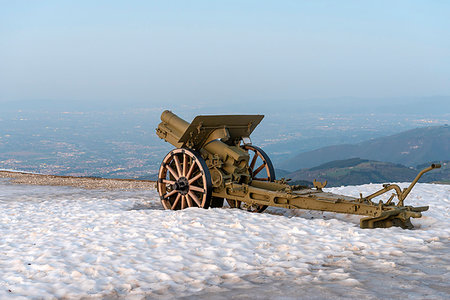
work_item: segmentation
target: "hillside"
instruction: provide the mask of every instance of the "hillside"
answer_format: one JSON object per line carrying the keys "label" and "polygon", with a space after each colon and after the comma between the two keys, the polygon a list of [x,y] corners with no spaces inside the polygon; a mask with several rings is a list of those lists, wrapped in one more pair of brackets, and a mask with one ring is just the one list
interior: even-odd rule
{"label": "hillside", "polygon": [[[409,182],[413,180],[420,170],[428,166],[429,164],[422,166],[418,169],[397,164],[386,162],[373,161],[365,159],[355,158],[344,160],[340,160],[328,162],[319,166],[307,169],[303,169],[290,173],[286,177],[291,179],[292,184],[300,184],[305,181],[311,182],[315,179],[319,181],[328,181],[328,186],[355,185],[369,183],[402,182]],[[446,182],[450,181],[450,172],[449,163],[444,163],[441,169],[434,170],[426,174],[421,178],[420,182]]]}
{"label": "hillside", "polygon": [[354,157],[361,157],[370,160],[382,161],[400,164],[410,167],[416,167],[417,165],[433,161],[447,160],[450,159],[450,127],[446,125],[444,126],[436,126],[414,129],[390,136],[378,138],[355,144],[347,144],[330,146],[321,148],[311,151],[301,153],[292,158],[278,164],[277,168],[293,171],[303,168],[310,168],[324,163],[329,161],[340,160],[345,160]]}

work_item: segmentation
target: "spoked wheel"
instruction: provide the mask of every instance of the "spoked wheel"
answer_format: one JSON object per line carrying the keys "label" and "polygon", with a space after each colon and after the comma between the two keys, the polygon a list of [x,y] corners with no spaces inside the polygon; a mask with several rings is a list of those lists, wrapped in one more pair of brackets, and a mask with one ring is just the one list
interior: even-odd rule
{"label": "spoked wheel", "polygon": [[261,148],[251,145],[244,145],[243,148],[249,152],[250,157],[250,161],[249,166],[252,180],[267,181],[273,181],[276,179],[275,175],[275,171],[271,161],[269,157]]}
{"label": "spoked wheel", "polygon": [[[268,181],[272,182],[276,179],[275,172],[273,165],[269,157],[261,148],[251,145],[245,145],[241,147],[246,150],[250,154],[249,165],[249,169],[252,180],[264,181]],[[260,213],[264,211],[268,206],[264,205],[249,205],[244,202],[236,200],[227,200],[228,204],[233,208],[240,208],[252,212],[256,212]]]}
{"label": "spoked wheel", "polygon": [[204,160],[198,153],[188,149],[174,149],[167,154],[164,159],[159,170],[157,188],[162,203],[165,209],[170,209],[174,210],[183,209],[189,207],[197,207],[206,208],[210,207],[212,188],[210,173]]}

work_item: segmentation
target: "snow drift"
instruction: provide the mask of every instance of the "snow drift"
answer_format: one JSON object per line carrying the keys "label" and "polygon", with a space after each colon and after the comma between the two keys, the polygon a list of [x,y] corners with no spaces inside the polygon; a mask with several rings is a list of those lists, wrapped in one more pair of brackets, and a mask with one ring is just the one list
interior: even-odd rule
{"label": "snow drift", "polygon": [[[169,298],[187,296],[223,299],[238,295],[250,298],[319,298],[334,297],[367,298],[396,297],[447,299],[450,291],[449,204],[450,185],[418,184],[406,201],[412,205],[430,205],[430,210],[420,219],[413,219],[415,230],[403,230],[399,228],[379,229],[359,229],[359,216],[354,216],[296,210],[270,209],[267,213],[255,214],[235,209],[204,209],[191,208],[181,211],[163,211],[156,191],[116,191],[86,190],[68,187],[10,185],[7,180],[0,180],[0,298],[79,298],[116,297],[138,299],[144,297]],[[380,185],[369,185],[325,189],[332,192],[354,196],[374,192]]]}

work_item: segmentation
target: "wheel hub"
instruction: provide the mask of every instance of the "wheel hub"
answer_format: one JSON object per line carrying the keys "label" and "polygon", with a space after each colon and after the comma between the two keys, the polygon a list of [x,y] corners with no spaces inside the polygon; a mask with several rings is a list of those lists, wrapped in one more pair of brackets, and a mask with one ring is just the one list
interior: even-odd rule
{"label": "wheel hub", "polygon": [[189,191],[189,183],[186,177],[180,177],[175,183],[173,186],[174,189],[178,191],[183,195],[187,194]]}

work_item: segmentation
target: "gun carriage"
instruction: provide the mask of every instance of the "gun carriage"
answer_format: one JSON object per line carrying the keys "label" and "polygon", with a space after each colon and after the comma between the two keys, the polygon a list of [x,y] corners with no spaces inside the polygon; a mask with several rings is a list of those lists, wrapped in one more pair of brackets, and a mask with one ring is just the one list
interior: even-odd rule
{"label": "gun carriage", "polygon": [[[162,121],[156,130],[158,136],[176,147],[164,157],[158,174],[157,189],[164,208],[175,210],[191,207],[207,208],[212,207],[222,207],[225,199],[230,207],[244,209],[251,212],[262,212],[269,206],[297,209],[315,210],[360,215],[366,216],[360,220],[360,228],[383,228],[398,226],[407,229],[413,228],[410,218],[421,218],[421,212],[428,210],[428,206],[414,207],[404,205],[404,201],[415,184],[424,173],[441,166],[433,164],[419,173],[409,187],[402,190],[397,184],[385,184],[382,189],[370,195],[357,198],[322,191],[326,184],[314,181],[314,188],[288,185],[285,179],[276,180],[274,168],[268,155],[260,148],[251,144],[250,135],[263,118],[263,115],[231,115],[197,116],[190,124],[169,111],[164,111],[161,116]],[[381,199],[377,204],[372,199],[390,191],[395,191],[384,203]]]}

